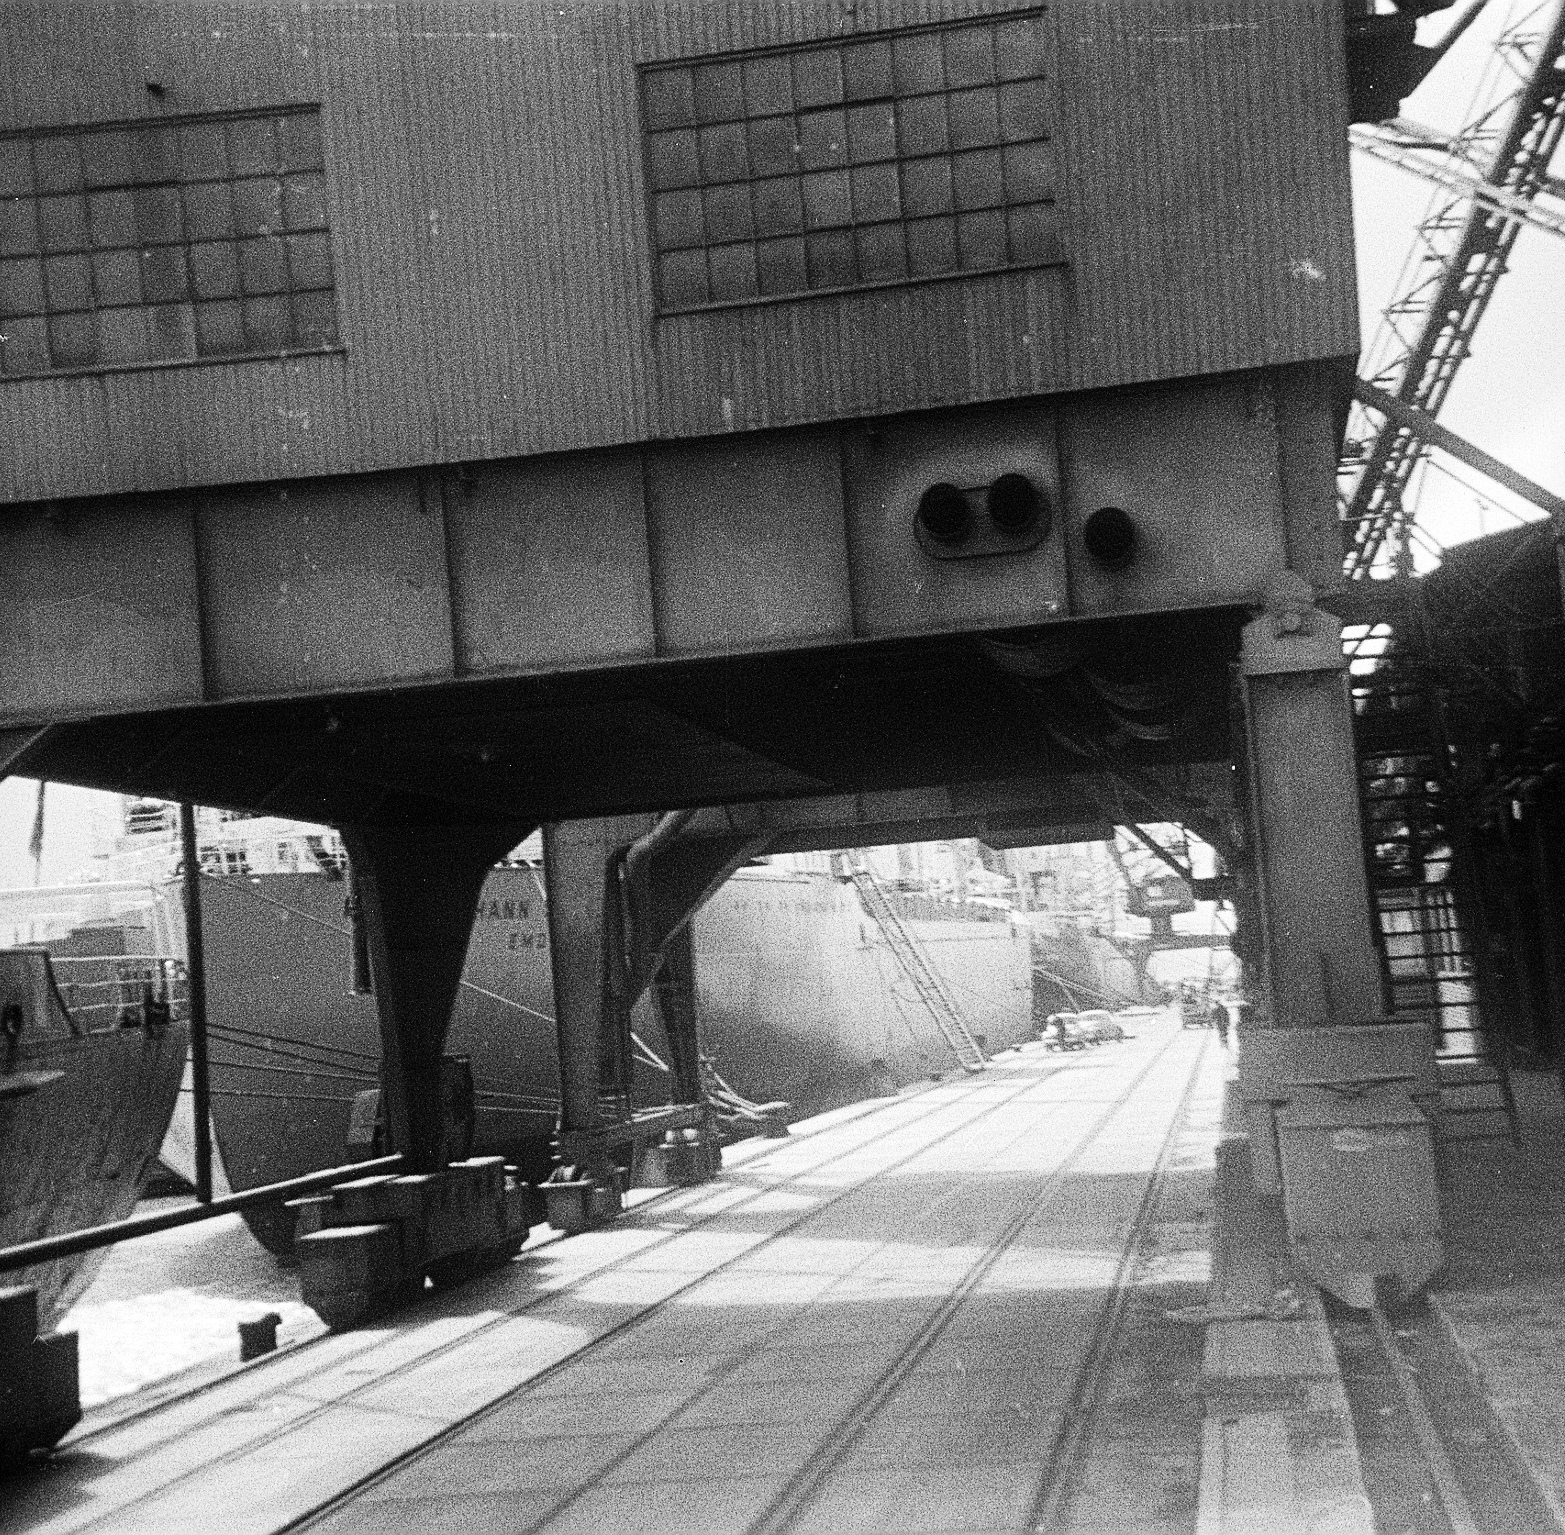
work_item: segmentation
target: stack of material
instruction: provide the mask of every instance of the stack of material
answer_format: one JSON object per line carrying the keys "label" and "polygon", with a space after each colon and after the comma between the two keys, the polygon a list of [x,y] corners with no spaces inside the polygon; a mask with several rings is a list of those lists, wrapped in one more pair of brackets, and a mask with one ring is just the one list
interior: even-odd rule
{"label": "stack of material", "polygon": [[296,1245],[304,1300],[334,1330],[348,1327],[422,1293],[426,1276],[442,1287],[516,1256],[529,1235],[529,1191],[499,1157],[475,1157],[429,1174],[369,1177],[338,1185],[325,1195],[290,1202],[298,1217]]}

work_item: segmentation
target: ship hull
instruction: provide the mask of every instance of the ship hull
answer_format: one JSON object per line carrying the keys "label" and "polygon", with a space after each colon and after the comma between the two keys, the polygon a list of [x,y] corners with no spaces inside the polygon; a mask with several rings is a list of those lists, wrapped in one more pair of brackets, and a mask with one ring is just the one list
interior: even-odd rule
{"label": "ship hull", "polygon": [[[48,1027],[25,1029],[0,1081],[0,1246],[11,1246],[129,1217],[154,1166],[177,1098],[188,1045],[188,1032],[178,1024],[157,1028],[111,1028],[78,1035]],[[37,1288],[40,1326],[50,1328],[92,1281],[109,1251],[104,1248],[6,1275],[4,1283]],[[9,989],[15,978],[0,972]]]}
{"label": "ship hull", "polygon": [[[739,871],[694,919],[698,1004],[706,1046],[728,1083],[755,1100],[787,1099],[802,1114],[958,1069],[956,1058],[851,886],[829,878],[758,867]],[[228,1181],[237,1190],[290,1177],[344,1161],[354,1094],[375,1085],[379,1040],[373,997],[350,994],[344,884],[308,874],[210,879],[202,885],[215,1131]],[[534,1180],[547,1175],[557,1106],[557,1076],[547,929],[541,879],[529,866],[494,869],[482,893],[446,1049],[470,1059],[478,1093],[477,1153],[504,1155]],[[991,1052],[1019,1043],[1032,1033],[1030,937],[999,914],[999,920],[912,918],[906,923]],[[646,1102],[668,1101],[667,1078],[638,1063],[637,1094]],[[654,1055],[667,1056],[653,1010],[643,1002],[633,1021]],[[279,1213],[251,1222],[268,1246],[286,1249],[288,1217]]]}

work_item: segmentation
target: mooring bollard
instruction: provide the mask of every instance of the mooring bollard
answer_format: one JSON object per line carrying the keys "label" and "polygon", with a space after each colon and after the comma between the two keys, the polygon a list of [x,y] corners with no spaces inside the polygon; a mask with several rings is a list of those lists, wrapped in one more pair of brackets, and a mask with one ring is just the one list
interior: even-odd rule
{"label": "mooring bollard", "polygon": [[261,1317],[251,1321],[238,1323],[241,1362],[246,1362],[275,1351],[277,1347],[277,1333],[281,1320],[280,1313],[269,1312]]}

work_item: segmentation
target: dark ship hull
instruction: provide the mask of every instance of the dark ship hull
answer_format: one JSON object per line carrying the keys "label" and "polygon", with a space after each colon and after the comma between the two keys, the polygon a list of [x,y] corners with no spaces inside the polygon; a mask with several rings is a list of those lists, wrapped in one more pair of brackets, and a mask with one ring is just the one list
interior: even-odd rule
{"label": "dark ship hull", "polygon": [[[0,951],[0,1017],[5,1019],[0,1086],[0,1247],[38,1240],[129,1216],[154,1165],[176,1102],[188,1044],[187,1030],[181,1025],[115,1025],[86,1031],[74,1022],[58,994],[46,952],[26,949]],[[102,1249],[6,1275],[5,1284],[36,1287],[40,1327],[48,1330],[91,1283],[108,1252]]]}
{"label": "dark ship hull", "polygon": [[[725,1080],[748,1098],[789,1101],[799,1115],[958,1069],[959,1063],[851,885],[823,876],[759,867],[739,871],[694,920],[699,1003],[706,1046]],[[350,993],[344,884],[312,873],[213,878],[202,883],[215,1130],[228,1182],[239,1190],[345,1161],[350,1110],[356,1092],[374,1086],[379,1047],[374,999]],[[478,1096],[476,1152],[505,1155],[534,1180],[547,1176],[558,1096],[545,903],[538,871],[520,864],[495,868],[484,888],[446,1049],[470,1059]],[[1032,1036],[1030,937],[1001,910],[914,898],[905,922],[990,1051],[1004,1049]],[[654,1013],[643,1005],[635,1022],[650,1058],[666,1055]],[[638,1064],[638,1097],[667,1102],[667,1085],[654,1065]],[[289,1218],[281,1213],[251,1223],[276,1251],[287,1247]]]}

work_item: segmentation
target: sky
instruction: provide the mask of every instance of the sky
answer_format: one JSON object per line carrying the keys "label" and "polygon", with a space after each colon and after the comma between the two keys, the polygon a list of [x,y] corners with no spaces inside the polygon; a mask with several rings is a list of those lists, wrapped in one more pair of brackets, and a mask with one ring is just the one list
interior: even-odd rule
{"label": "sky", "polygon": [[[1458,374],[1441,415],[1443,424],[1558,494],[1565,491],[1565,305],[1559,302],[1559,279],[1565,276],[1565,240],[1537,229],[1523,229],[1516,244],[1511,269],[1499,283],[1473,350]],[[1353,171],[1361,321],[1366,350],[1377,331],[1381,311],[1396,291],[1417,223],[1429,208],[1435,189],[1407,172],[1354,154]],[[1502,28],[1535,13],[1545,25],[1556,0],[1491,0],[1482,16],[1402,108],[1403,116],[1452,133],[1464,123]],[[49,787],[41,882],[64,882],[87,871],[97,829],[113,819],[109,797],[58,785]],[[1480,510],[1472,493],[1438,472],[1426,471],[1418,492],[1418,521],[1430,544],[1416,552],[1422,569],[1436,563],[1436,549],[1513,524],[1516,519],[1494,509]],[[29,780],[0,781],[0,885],[32,884],[35,871],[27,852],[36,788]],[[1460,466],[1452,466],[1464,477],[1484,485],[1495,503],[1530,519],[1542,514],[1511,495],[1486,485]],[[1420,22],[1420,41],[1435,42],[1449,23],[1449,12]]]}
{"label": "sky", "polygon": [[[1565,306],[1559,302],[1560,279],[1565,276],[1565,238],[1525,227],[1516,241],[1510,270],[1500,279],[1469,356],[1458,373],[1439,419],[1452,430],[1555,493],[1565,493],[1565,432],[1560,431],[1565,395]],[[1354,153],[1353,172],[1362,335],[1367,353],[1378,328],[1381,311],[1395,293],[1417,224],[1430,207],[1437,189],[1405,171]],[[1417,91],[1404,102],[1401,116],[1453,133],[1467,120],[1501,28],[1536,17],[1539,30],[1548,23],[1555,0],[1490,0],[1483,14]],[[1437,471],[1425,471],[1417,502],[1418,525],[1437,547],[1515,525],[1515,518],[1476,509],[1474,495]],[[1454,463],[1457,473],[1486,489],[1496,502],[1533,520],[1542,513]],[[1425,19],[1420,24],[1419,41],[1436,42],[1462,4]],[[1435,564],[1434,554],[1416,549],[1422,569]],[[1438,453],[1433,462],[1451,464]]]}

